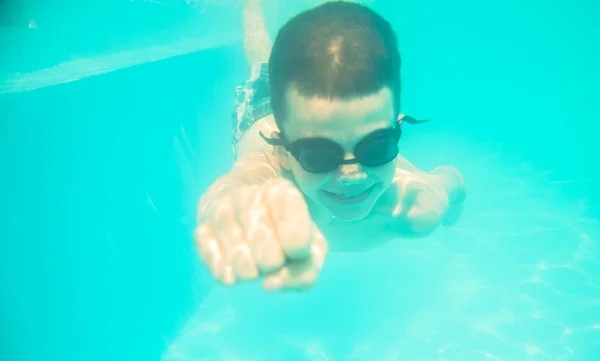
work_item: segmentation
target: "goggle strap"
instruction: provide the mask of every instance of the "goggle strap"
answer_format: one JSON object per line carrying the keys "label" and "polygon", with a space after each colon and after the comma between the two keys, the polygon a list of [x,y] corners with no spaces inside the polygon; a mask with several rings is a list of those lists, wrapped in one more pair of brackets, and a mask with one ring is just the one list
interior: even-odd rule
{"label": "goggle strap", "polygon": [[259,134],[267,144],[274,146],[282,146],[287,150],[289,146],[288,142],[282,139],[278,138],[268,138],[261,132],[260,131]]}
{"label": "goggle strap", "polygon": [[413,125],[421,124],[431,121],[429,120],[417,119],[413,117],[405,115],[402,119],[401,121]]}

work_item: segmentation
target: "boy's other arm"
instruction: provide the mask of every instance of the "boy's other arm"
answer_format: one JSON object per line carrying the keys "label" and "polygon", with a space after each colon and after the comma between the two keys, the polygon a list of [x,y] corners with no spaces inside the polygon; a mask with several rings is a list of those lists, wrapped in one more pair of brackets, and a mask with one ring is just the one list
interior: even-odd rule
{"label": "boy's other arm", "polygon": [[463,177],[457,169],[451,166],[440,166],[429,172],[423,171],[401,156],[399,156],[393,184],[384,196],[378,213],[386,218],[386,225],[393,234],[412,237],[422,237],[430,234],[440,225],[449,226],[453,224],[460,214],[463,202],[466,197],[466,191]]}

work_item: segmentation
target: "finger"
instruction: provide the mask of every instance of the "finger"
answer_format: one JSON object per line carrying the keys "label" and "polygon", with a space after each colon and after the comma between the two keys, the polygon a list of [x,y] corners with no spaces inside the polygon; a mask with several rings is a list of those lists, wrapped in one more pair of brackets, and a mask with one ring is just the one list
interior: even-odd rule
{"label": "finger", "polygon": [[328,252],[327,242],[319,230],[313,225],[313,238],[311,248],[310,258],[304,260],[292,262],[287,265],[278,271],[266,277],[263,284],[264,288],[269,291],[273,291],[285,289],[290,290],[301,290],[305,291],[311,288],[314,284],[321,270]]}
{"label": "finger", "polygon": [[257,187],[249,187],[247,192],[241,198],[241,203],[238,209],[238,217],[246,235],[246,240],[252,253],[256,265],[261,272],[268,273],[280,268],[285,263],[285,256],[281,246],[276,237],[275,229],[264,202],[264,187],[255,186]]}
{"label": "finger", "polygon": [[399,185],[400,187],[397,192],[397,200],[391,215],[394,217],[404,217],[408,216],[409,212],[414,211],[413,209],[416,203],[417,198],[422,189],[418,182],[412,180],[408,180],[403,184]]}
{"label": "finger", "polygon": [[302,194],[297,188],[287,181],[283,182],[279,181],[273,183],[266,187],[265,202],[267,204],[269,215],[274,225],[276,232],[276,236],[282,247],[284,254],[291,260],[302,260],[306,259],[310,256],[311,230],[310,226],[312,222],[305,199]]}
{"label": "finger", "polygon": [[419,187],[413,186],[413,183],[409,183],[406,188],[404,193],[402,196],[402,203],[403,213],[407,214],[407,213],[411,211],[417,203],[417,198],[421,190]]}
{"label": "finger", "polygon": [[235,273],[238,278],[244,280],[249,280],[256,279],[259,274],[255,261],[248,243],[245,242],[242,227],[235,221],[230,230],[231,240],[230,244],[231,248],[227,250],[228,257]]}
{"label": "finger", "polygon": [[235,281],[234,273],[231,266],[224,256],[216,236],[207,223],[202,223],[194,230],[194,237],[198,253],[201,259],[213,277],[218,281],[226,285],[232,285]]}
{"label": "finger", "polygon": [[307,260],[296,261],[289,263],[275,273],[266,277],[263,283],[264,289],[268,291],[289,290],[298,290],[305,291],[309,289],[316,280],[317,274],[313,267],[313,263],[311,259],[305,259]]}
{"label": "finger", "polygon": [[227,196],[214,205],[214,211],[211,218],[214,231],[220,241],[220,245],[224,256],[229,262],[237,278],[244,280],[255,279],[258,275],[258,271],[249,247],[245,240],[244,231],[237,219],[236,214],[236,205],[233,197]]}

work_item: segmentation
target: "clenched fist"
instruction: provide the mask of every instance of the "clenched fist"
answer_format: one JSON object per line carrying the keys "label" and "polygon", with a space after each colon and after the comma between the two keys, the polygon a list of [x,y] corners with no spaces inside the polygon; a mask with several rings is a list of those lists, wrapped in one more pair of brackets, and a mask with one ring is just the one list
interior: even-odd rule
{"label": "clenched fist", "polygon": [[209,200],[195,231],[195,240],[200,257],[214,278],[227,286],[239,281],[253,280],[265,275],[263,286],[268,290],[291,289],[307,289],[314,283],[320,271],[327,253],[327,243],[310,216],[307,205],[301,192],[290,182],[284,179],[274,179],[259,185],[243,185],[230,188]]}

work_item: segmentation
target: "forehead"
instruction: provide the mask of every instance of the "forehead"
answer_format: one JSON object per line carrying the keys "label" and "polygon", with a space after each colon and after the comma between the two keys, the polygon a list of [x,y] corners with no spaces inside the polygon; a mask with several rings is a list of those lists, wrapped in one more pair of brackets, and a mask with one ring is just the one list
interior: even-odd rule
{"label": "forehead", "polygon": [[386,87],[376,93],[364,97],[344,100],[336,99],[327,99],[314,97],[310,98],[302,96],[293,88],[289,89],[286,95],[286,119],[284,123],[286,137],[290,142],[301,138],[320,137],[325,137],[333,140],[341,144],[350,144],[359,140],[366,135],[378,129],[389,127],[394,124],[395,118],[392,91]]}

